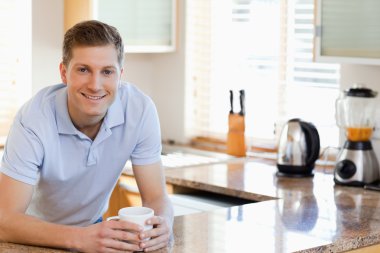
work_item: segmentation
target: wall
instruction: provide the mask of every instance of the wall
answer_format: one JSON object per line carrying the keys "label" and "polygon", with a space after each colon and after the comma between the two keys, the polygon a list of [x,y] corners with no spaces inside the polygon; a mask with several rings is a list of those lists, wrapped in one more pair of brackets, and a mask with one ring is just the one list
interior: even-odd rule
{"label": "wall", "polygon": [[59,64],[61,60],[61,48],[63,37],[63,0],[33,0],[32,3],[32,89],[33,95],[42,88],[49,85],[55,84],[60,82],[59,68]]}

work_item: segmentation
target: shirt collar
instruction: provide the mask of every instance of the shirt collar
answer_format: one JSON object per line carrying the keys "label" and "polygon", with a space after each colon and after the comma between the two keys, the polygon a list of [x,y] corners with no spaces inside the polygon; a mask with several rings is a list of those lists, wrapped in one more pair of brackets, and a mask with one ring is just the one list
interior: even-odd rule
{"label": "shirt collar", "polygon": [[122,124],[125,122],[125,117],[122,103],[120,98],[118,94],[120,93],[117,93],[114,101],[108,109],[107,113],[104,120],[105,125],[107,128],[111,128]]}
{"label": "shirt collar", "polygon": [[[57,123],[58,133],[63,134],[78,134],[78,131],[73,124],[70,117],[68,112],[67,99],[67,89],[66,87],[57,92],[55,104],[56,104],[56,119]],[[123,124],[125,120],[122,104],[120,98],[117,94],[115,99],[109,108],[103,122],[104,126],[109,129],[118,125]]]}

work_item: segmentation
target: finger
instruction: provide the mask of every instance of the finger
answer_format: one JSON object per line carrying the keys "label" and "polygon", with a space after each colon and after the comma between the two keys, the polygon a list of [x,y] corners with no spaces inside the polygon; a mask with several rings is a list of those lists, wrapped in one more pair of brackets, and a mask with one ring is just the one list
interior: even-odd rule
{"label": "finger", "polygon": [[[161,234],[159,235],[161,236],[153,237],[151,239],[141,242],[140,245],[141,248],[149,248],[155,246],[153,245],[162,244],[160,243],[168,244],[170,236],[170,234],[168,233],[165,233]],[[148,236],[147,238],[149,238]]]}
{"label": "finger", "polygon": [[159,225],[163,223],[165,219],[163,217],[159,216],[154,216],[150,218],[145,222],[149,225]]}
{"label": "finger", "polygon": [[145,252],[153,251],[158,249],[163,248],[167,246],[167,243],[163,242],[164,243],[157,244],[151,247],[147,248],[144,249]]}
{"label": "finger", "polygon": [[118,240],[131,242],[132,243],[137,244],[142,241],[141,240],[138,233],[134,232],[127,231],[121,230],[114,230],[111,237]]}
{"label": "finger", "polygon": [[143,227],[135,223],[130,222],[121,220],[118,221],[112,220],[108,221],[106,221],[107,223],[112,229],[127,230],[138,232],[142,231],[143,229]]}
{"label": "finger", "polygon": [[165,234],[169,234],[169,229],[165,226],[160,227],[162,226],[148,230],[144,231],[139,234],[139,238],[142,240],[148,238],[152,238],[159,237],[161,235]]}
{"label": "finger", "polygon": [[128,243],[128,242],[111,239],[106,239],[108,240],[105,240],[102,248],[103,248],[102,252],[126,252],[126,251],[130,252],[142,250],[141,249],[139,246],[139,245]]}

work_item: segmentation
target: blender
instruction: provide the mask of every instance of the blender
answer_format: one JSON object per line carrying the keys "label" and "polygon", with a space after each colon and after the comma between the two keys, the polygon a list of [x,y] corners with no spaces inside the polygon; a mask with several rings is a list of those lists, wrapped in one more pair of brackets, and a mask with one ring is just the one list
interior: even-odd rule
{"label": "blender", "polygon": [[376,98],[377,92],[360,85],[356,85],[344,91],[336,102],[336,117],[337,125],[345,131],[346,140],[343,147],[337,157],[337,161],[334,172],[334,180],[336,184],[356,186],[363,186],[374,182],[379,179],[379,165],[370,140],[371,138],[375,123]]}

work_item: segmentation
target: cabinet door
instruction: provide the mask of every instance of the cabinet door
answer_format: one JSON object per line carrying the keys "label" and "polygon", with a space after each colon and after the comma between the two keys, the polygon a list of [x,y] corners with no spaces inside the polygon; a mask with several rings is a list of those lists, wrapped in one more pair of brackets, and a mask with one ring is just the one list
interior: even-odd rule
{"label": "cabinet door", "polygon": [[315,57],[317,61],[365,64],[373,64],[380,65],[380,0],[316,0],[316,9],[317,13],[316,18]]}
{"label": "cabinet door", "polygon": [[93,0],[93,8],[94,18],[114,26],[119,30],[126,46],[126,53],[137,52],[171,52],[175,50],[176,34],[176,0]]}

